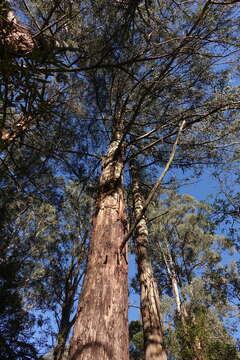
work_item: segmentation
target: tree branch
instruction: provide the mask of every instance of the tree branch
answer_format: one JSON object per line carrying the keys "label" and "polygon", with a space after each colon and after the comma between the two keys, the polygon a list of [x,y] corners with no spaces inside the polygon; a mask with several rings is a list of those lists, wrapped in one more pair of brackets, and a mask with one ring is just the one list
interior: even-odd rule
{"label": "tree branch", "polygon": [[170,167],[175,155],[178,142],[186,122],[185,123],[185,119],[181,124],[174,144],[168,161],[165,167],[154,186],[151,191],[143,206],[141,213],[136,217],[135,221],[127,234],[124,238],[120,248],[121,253],[122,251],[130,237],[134,231],[140,220],[141,220],[145,213],[149,205],[156,193],[156,192],[161,184],[162,181]]}
{"label": "tree branch", "polygon": [[225,2],[211,1],[211,4],[224,5],[222,6],[226,5],[230,5],[240,2],[239,0],[235,0],[231,1]]}

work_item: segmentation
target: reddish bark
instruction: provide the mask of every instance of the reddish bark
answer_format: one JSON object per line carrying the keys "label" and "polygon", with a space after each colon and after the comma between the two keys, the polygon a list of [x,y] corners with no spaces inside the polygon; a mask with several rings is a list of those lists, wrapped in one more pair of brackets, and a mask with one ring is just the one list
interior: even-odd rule
{"label": "reddish bark", "polygon": [[125,224],[124,195],[122,185],[122,171],[123,165],[121,153],[119,149],[120,140],[120,136],[116,135],[110,146],[107,154],[103,162],[103,167],[102,174],[100,178],[100,189],[98,198],[96,215],[94,220],[93,231],[91,239],[87,270],[78,310],[77,319],[75,324],[73,337],[71,342],[69,359],[74,360],[93,360],[97,359],[106,360],[128,360],[128,321],[127,317],[128,309],[128,265],[126,259],[126,255],[120,253],[119,248],[123,239],[125,231]]}
{"label": "reddish bark", "polygon": [[6,11],[3,12],[0,21],[0,44],[3,49],[7,49],[8,53],[16,55],[21,55],[26,54],[32,51],[36,47],[36,43],[33,38],[29,30],[19,24],[14,14],[9,10],[8,11],[8,6],[5,1],[2,1],[3,5],[1,6],[6,7]]}
{"label": "reddish bark", "polygon": [[8,146],[10,144],[23,133],[28,129],[32,121],[32,117],[31,115],[25,116],[22,114],[21,113],[19,120],[14,124],[12,129],[8,129],[4,128],[1,130],[0,137],[0,146],[2,145],[3,148]]}

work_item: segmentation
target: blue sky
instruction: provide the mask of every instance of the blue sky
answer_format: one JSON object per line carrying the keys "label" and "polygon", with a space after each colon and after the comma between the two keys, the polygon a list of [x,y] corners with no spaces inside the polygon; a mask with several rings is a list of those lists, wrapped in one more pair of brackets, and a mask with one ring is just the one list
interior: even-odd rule
{"label": "blue sky", "polygon": [[[211,173],[213,169],[205,169],[203,175],[198,179],[189,182],[189,184],[184,185],[178,190],[182,194],[186,194],[190,195],[194,197],[200,201],[213,202],[215,196],[220,191],[220,187],[218,182],[214,178]],[[137,268],[134,255],[129,254],[129,284],[131,280],[136,274]],[[140,309],[131,307],[129,307],[129,321],[136,320],[140,320]],[[139,297],[134,291],[130,289],[129,304],[136,306],[139,306]],[[233,260],[239,260],[238,254],[231,256],[225,252],[223,255],[223,264],[229,265]],[[239,330],[236,335],[239,336]],[[181,178],[181,174],[179,173],[179,174]]]}

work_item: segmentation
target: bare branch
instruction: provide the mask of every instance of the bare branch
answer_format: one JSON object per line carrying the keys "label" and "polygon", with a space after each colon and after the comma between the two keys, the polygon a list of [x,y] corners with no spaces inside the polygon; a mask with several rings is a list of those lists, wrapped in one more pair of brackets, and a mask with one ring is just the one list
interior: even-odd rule
{"label": "bare branch", "polygon": [[211,1],[212,4],[223,5],[223,6],[226,5],[230,5],[240,2],[239,0],[232,0],[234,1],[221,2],[215,1]]}
{"label": "bare branch", "polygon": [[42,33],[48,29],[55,25],[64,19],[69,15],[65,14],[54,22],[50,24],[45,27],[40,31],[34,35],[33,34],[32,38],[36,38],[37,37]]}

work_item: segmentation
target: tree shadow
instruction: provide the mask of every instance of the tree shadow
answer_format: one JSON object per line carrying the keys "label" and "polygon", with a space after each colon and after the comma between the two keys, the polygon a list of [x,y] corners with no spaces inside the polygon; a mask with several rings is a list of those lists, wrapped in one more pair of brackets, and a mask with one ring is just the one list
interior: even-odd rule
{"label": "tree shadow", "polygon": [[95,342],[88,343],[84,345],[77,345],[79,346],[77,350],[71,355],[69,356],[69,360],[78,360],[81,355],[86,351],[88,353],[90,353],[91,351],[92,358],[101,359],[99,358],[100,352],[100,351],[105,353],[107,355],[107,359],[112,360],[113,360],[113,353],[111,349],[107,346],[100,342],[95,341]]}

